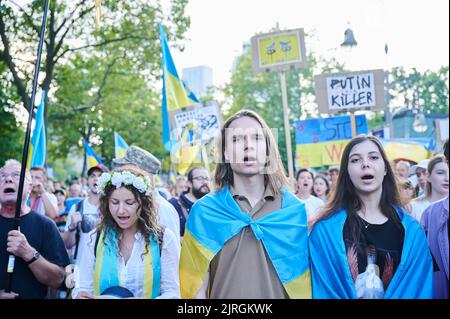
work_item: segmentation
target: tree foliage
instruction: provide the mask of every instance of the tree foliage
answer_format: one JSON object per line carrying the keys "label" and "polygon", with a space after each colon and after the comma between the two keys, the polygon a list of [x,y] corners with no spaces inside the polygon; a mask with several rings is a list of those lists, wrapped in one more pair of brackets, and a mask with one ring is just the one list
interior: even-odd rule
{"label": "tree foliage", "polygon": [[[184,11],[188,0],[171,0],[169,7],[163,7],[160,1],[135,0],[131,1],[103,0],[102,5],[103,18],[97,31],[95,27],[94,0],[50,1],[39,85],[47,92],[45,114],[49,154],[48,159],[64,158],[72,151],[81,150],[81,136],[93,144],[96,152],[108,162],[114,155],[113,131],[118,131],[130,145],[135,143],[158,155],[162,155],[161,139],[160,98],[161,57],[158,23],[162,22],[167,29],[169,41],[180,43],[190,22]],[[36,56],[30,52],[36,52],[44,1],[40,0],[29,1],[23,6],[12,0],[0,3],[0,62],[8,68],[9,75],[4,79],[17,90],[15,105],[29,111],[31,84]]]}
{"label": "tree foliage", "polygon": [[420,72],[416,69],[406,70],[402,67],[394,68],[391,73],[392,79],[392,83],[390,93],[394,103],[393,107],[402,108],[419,108],[427,113],[448,114],[449,110],[449,89],[448,85],[449,77],[449,66],[442,66],[439,70],[435,71],[428,70],[424,72]]}

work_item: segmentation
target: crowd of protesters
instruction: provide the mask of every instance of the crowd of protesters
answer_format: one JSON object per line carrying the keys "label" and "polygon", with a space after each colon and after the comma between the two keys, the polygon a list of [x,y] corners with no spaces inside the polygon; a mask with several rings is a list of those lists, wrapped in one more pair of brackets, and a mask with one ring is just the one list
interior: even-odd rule
{"label": "crowd of protesters", "polygon": [[[217,141],[218,160],[212,175],[206,167],[194,166],[183,176],[177,176],[173,183],[163,184],[157,175],[161,167],[161,162],[150,153],[136,146],[131,146],[123,158],[114,159],[111,171],[101,166],[89,167],[86,176],[65,183],[48,179],[45,167],[32,167],[25,174],[19,230],[12,230],[22,164],[8,159],[0,169],[0,298],[71,298],[86,299],[109,298],[353,298],[448,298],[448,205],[449,183],[448,140],[444,146],[444,152],[411,166],[407,160],[389,161],[378,138],[358,135],[345,146],[340,165],[323,169],[299,168],[293,181],[287,179],[277,145],[264,120],[255,112],[244,110],[235,114],[224,123]],[[10,254],[16,257],[13,277],[6,275]],[[225,134],[230,129],[240,133]]]}

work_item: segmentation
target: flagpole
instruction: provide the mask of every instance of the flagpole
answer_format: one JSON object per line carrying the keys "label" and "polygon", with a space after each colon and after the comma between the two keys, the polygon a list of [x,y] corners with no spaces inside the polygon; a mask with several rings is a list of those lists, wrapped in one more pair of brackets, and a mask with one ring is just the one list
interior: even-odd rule
{"label": "flagpole", "polygon": [[[21,169],[19,183],[15,214],[13,225],[13,230],[17,230],[19,227],[20,216],[21,210],[25,176],[31,132],[31,125],[35,103],[34,103],[37,87],[38,77],[39,75],[41,58],[45,32],[46,21],[49,4],[49,0],[45,0],[39,43],[38,45],[37,60],[35,67],[34,76],[31,99],[27,128],[25,136],[24,149],[22,157]],[[12,253],[9,256],[6,279],[5,292],[11,292],[12,284],[12,278],[14,270],[15,257]],[[44,100],[45,96],[42,97]]]}

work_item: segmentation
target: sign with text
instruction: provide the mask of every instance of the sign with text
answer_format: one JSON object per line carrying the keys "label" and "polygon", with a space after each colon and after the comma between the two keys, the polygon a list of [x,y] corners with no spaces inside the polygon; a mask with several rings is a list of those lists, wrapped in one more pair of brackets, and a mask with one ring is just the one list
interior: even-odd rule
{"label": "sign with text", "polygon": [[[319,167],[327,165],[336,165],[340,163],[342,152],[346,145],[352,137],[350,116],[338,116],[329,118],[315,119],[299,120],[295,122],[296,152],[296,165],[297,169],[301,167]],[[356,134],[368,134],[368,127],[365,115],[355,115],[356,129]]]}
{"label": "sign with text", "polygon": [[304,33],[303,29],[293,29],[295,30],[280,31],[264,34],[257,35],[253,36],[251,40],[253,52],[253,67],[255,72],[278,71],[288,70],[290,68],[302,67],[306,65],[306,57],[304,39]]}
{"label": "sign with text", "polygon": [[329,113],[348,110],[366,109],[369,110],[384,110],[384,75],[383,70],[372,70],[347,73],[323,74],[315,76],[315,82],[316,98],[320,113]]}
{"label": "sign with text", "polygon": [[217,101],[210,101],[202,104],[197,104],[184,108],[172,111],[169,112],[169,117],[173,130],[174,128],[177,140],[182,142],[182,144],[188,144],[206,142],[215,137],[220,130],[222,119]]}

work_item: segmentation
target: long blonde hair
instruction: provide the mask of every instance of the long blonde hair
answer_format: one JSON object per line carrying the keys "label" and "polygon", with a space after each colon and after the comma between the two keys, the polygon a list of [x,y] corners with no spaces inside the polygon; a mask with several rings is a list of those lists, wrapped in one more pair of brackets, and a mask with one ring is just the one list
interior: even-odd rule
{"label": "long blonde hair", "polygon": [[270,171],[275,173],[264,173],[264,179],[265,187],[269,186],[275,194],[281,194],[283,187],[289,185],[275,139],[270,129],[262,117],[260,117],[255,111],[244,109],[229,117],[221,129],[221,131],[216,140],[216,158],[217,164],[215,169],[213,181],[217,190],[221,189],[227,185],[233,186],[234,180],[231,165],[225,159],[225,139],[226,130],[232,122],[240,118],[247,117],[255,119],[261,126],[263,130],[266,143],[266,153],[268,160],[266,163],[266,167],[270,167]]}

